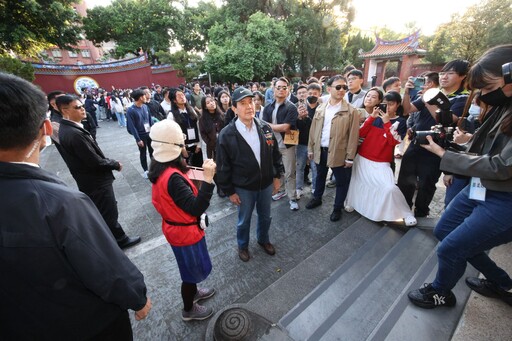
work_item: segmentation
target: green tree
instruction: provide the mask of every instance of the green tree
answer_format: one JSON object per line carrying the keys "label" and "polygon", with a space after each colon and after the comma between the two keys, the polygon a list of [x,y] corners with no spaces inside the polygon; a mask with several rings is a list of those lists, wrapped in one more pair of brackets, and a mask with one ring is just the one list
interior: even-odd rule
{"label": "green tree", "polygon": [[87,11],[87,16],[84,20],[84,30],[88,38],[96,44],[103,42],[115,41],[117,45],[115,53],[118,57],[130,52],[134,52],[141,48],[150,54],[160,50],[167,50],[176,37],[176,32],[179,32],[179,27],[182,23],[182,13],[175,8],[176,3],[168,0],[115,0],[107,7],[96,7]]}
{"label": "green tree", "polygon": [[26,57],[36,57],[39,52],[54,45],[56,45],[62,48],[72,49],[72,45],[76,44],[79,39],[81,18],[74,10],[72,4],[75,1],[69,0],[48,1],[44,0],[2,0],[0,3],[0,55],[5,55],[12,52],[19,56]]}
{"label": "green tree", "polygon": [[205,57],[205,69],[216,79],[232,79],[238,81],[246,81],[262,77],[272,71],[274,67],[284,62],[284,55],[281,47],[286,46],[288,39],[286,29],[282,23],[260,12],[251,15],[247,23],[243,23],[228,19],[221,23],[215,24],[209,31],[210,42],[209,51]]}
{"label": "green tree", "polygon": [[29,63],[24,63],[17,59],[9,56],[0,56],[0,72],[10,73],[20,77],[26,80],[31,82],[35,79],[33,66]]}
{"label": "green tree", "polygon": [[357,33],[349,36],[346,44],[341,55],[341,65],[347,65],[351,64],[359,68],[363,65],[364,60],[359,57],[359,55],[362,51],[366,52],[371,50],[375,44],[375,39],[364,35],[359,31]]}
{"label": "green tree", "polygon": [[191,54],[184,50],[181,50],[171,54],[171,53],[164,51],[160,51],[156,53],[156,55],[162,64],[171,64],[175,70],[178,70],[178,75],[185,78],[187,82],[191,81],[195,78],[200,75],[203,66],[203,62],[200,56],[196,54]]}
{"label": "green tree", "polygon": [[466,59],[473,62],[489,48],[497,45],[511,42],[512,32],[512,0],[488,0],[470,7],[469,7],[465,13],[453,15],[450,22],[439,27],[436,31],[428,49],[431,53],[426,57],[432,62],[441,60],[446,61],[452,59],[459,58]]}
{"label": "green tree", "polygon": [[177,39],[184,50],[188,51],[205,52],[209,41],[208,31],[215,23],[223,20],[219,9],[213,1],[205,2],[206,1],[201,1],[194,7],[185,6],[183,10],[183,21],[187,25],[181,25],[178,29]]}

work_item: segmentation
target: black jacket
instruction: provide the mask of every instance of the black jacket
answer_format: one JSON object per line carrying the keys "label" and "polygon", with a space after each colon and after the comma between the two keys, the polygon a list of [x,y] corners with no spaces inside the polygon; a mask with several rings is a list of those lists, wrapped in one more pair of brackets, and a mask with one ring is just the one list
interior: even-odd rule
{"label": "black jacket", "polygon": [[260,142],[260,150],[261,168],[259,165],[249,145],[238,131],[235,125],[236,119],[231,121],[220,133],[217,141],[216,158],[217,168],[216,179],[216,183],[221,190],[227,195],[231,195],[235,193],[235,187],[239,187],[247,190],[258,191],[267,187],[273,182],[273,178],[279,178],[284,172],[281,155],[278,148],[277,142],[269,125],[261,120],[254,118],[254,123],[258,131]]}
{"label": "black jacket", "polygon": [[89,339],[101,331],[128,309],[139,310],[146,304],[146,288],[142,274],[120,249],[102,217],[88,196],[68,187],[52,174],[39,168],[28,165],[0,162],[0,264],[0,340],[68,340]]}
{"label": "black jacket", "polygon": [[160,121],[166,119],[166,113],[160,104],[161,103],[154,100],[150,100],[150,102],[146,103],[147,106],[151,116],[154,117]]}
{"label": "black jacket", "polygon": [[[277,124],[281,124],[286,123],[290,124],[291,128],[289,129],[296,129],[296,123],[298,115],[298,111],[296,107],[291,101],[285,100],[285,102],[278,107],[276,118]],[[264,121],[272,123],[272,116],[276,103],[275,99],[269,106],[265,106],[262,117]],[[282,139],[284,140],[285,133],[281,132]],[[293,145],[286,145],[287,148]]]}
{"label": "black jacket", "polygon": [[114,177],[111,170],[119,170],[120,166],[119,162],[115,160],[106,158],[101,150],[90,134],[86,130],[81,128],[74,123],[68,120],[62,120],[60,125],[59,136],[61,147],[61,154],[78,186],[82,192],[89,193],[100,187],[112,184]]}

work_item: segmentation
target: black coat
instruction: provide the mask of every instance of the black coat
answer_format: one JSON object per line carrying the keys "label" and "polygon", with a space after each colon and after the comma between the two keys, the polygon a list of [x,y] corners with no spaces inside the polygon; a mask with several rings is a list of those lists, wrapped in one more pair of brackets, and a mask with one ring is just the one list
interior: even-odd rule
{"label": "black coat", "polygon": [[69,120],[62,120],[60,126],[59,137],[61,148],[61,154],[77,184],[79,189],[85,193],[89,193],[100,187],[107,185],[111,185],[114,179],[112,170],[120,170],[120,163],[115,160],[106,158],[101,150],[90,134],[84,129]]}

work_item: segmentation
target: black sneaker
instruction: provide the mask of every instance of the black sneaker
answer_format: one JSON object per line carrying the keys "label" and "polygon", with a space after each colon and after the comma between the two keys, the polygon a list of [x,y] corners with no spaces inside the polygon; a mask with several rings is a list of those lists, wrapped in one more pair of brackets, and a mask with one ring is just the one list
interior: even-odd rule
{"label": "black sneaker", "polygon": [[512,305],[512,293],[509,292],[501,288],[493,282],[488,280],[475,277],[467,277],[465,281],[468,286],[469,287],[476,292],[484,296],[488,297],[501,299],[501,300],[510,305]]}
{"label": "black sneaker", "polygon": [[435,290],[432,286],[432,283],[425,283],[424,287],[409,292],[408,295],[409,298],[412,303],[422,308],[431,309],[436,307],[445,306],[450,307],[455,306],[456,302],[456,297],[451,290],[448,295],[442,295]]}
{"label": "black sneaker", "polygon": [[306,206],[306,209],[312,209],[318,207],[318,206],[322,205],[322,200],[317,198],[313,197],[308,203]]}
{"label": "black sneaker", "polygon": [[341,209],[334,209],[331,214],[330,217],[330,221],[335,222],[340,220],[342,214]]}

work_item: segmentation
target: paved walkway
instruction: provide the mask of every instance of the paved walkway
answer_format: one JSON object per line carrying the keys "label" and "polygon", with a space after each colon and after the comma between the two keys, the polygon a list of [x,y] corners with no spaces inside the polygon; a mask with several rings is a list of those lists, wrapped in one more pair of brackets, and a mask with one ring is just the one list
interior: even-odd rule
{"label": "paved walkway", "polygon": [[[277,249],[277,256],[269,257],[256,245],[253,227],[250,251],[253,258],[247,264],[238,259],[236,244],[236,207],[225,198],[213,197],[208,211],[212,224],[207,233],[207,240],[213,265],[212,274],[203,284],[217,288],[217,294],[204,304],[218,310],[227,305],[238,303],[246,303],[337,235],[358,217],[357,213],[345,214],[340,222],[334,223],[329,221],[334,190],[326,189],[324,205],[314,210],[304,210],[305,203],[309,198],[309,194],[299,202],[301,209],[297,212],[291,212],[285,199],[272,203],[273,221],[271,231],[271,238]],[[153,309],[146,320],[139,322],[132,319],[135,340],[200,340],[204,338],[207,322],[183,322],[180,317],[182,305],[180,294],[180,277],[172,251],[161,233],[161,219],[151,203],[151,183],[142,177],[138,149],[132,136],[127,133],[126,128],[119,128],[116,122],[101,122],[98,131],[98,142],[107,157],[119,160],[123,165],[123,172],[114,172],[116,179],[114,186],[120,213],[120,223],[129,235],[141,235],[143,242],[125,252],[144,274],[148,288],[148,294],[153,302]],[[50,146],[43,153],[40,166],[60,176],[70,187],[77,187],[67,168],[54,146]],[[444,188],[440,182],[431,209],[431,216],[438,216],[442,211],[442,200],[444,196]]]}

